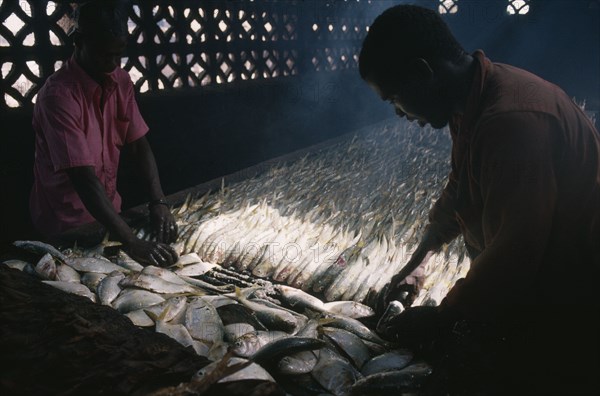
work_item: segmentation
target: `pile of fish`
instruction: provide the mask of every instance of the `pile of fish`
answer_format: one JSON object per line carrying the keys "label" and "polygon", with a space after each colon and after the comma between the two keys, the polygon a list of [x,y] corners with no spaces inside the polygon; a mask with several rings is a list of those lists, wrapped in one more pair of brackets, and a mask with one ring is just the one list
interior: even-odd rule
{"label": "pile of fish", "polygon": [[[375,314],[370,307],[354,301],[325,302],[298,289],[261,280],[251,283],[252,279],[207,262],[194,253],[185,255],[171,268],[143,267],[120,250],[110,256],[103,245],[91,250],[69,249],[62,251],[38,241],[15,241],[16,246],[34,253],[40,259],[34,263],[18,260],[7,260],[3,264],[41,278],[43,282],[66,292],[77,294],[111,307],[125,315],[137,326],[152,328],[216,362],[197,372],[196,377],[211,376],[226,356],[226,364],[240,366],[240,370],[218,379],[223,382],[251,379],[277,382],[290,395],[322,394],[345,395],[384,394],[394,391],[400,394],[418,389],[433,371],[425,362],[413,361],[413,354],[382,339],[359,320]],[[393,315],[384,315],[380,321],[381,326],[392,319]],[[212,279],[212,283],[201,279]]]}
{"label": "pile of fish", "polygon": [[[373,306],[381,289],[409,260],[419,241],[427,222],[427,214],[442,190],[448,171],[451,144],[448,131],[421,128],[406,121],[393,120],[364,129],[342,141],[292,162],[281,164],[256,177],[223,188],[218,192],[189,200],[173,211],[181,231],[175,247],[179,254],[196,253],[204,260],[240,272],[286,284],[318,296],[328,301],[353,300]],[[465,256],[464,242],[459,238],[430,259],[426,270],[427,282],[414,304],[438,304],[458,278],[464,277],[471,263]],[[141,228],[137,236],[146,239],[153,238],[147,228]]]}

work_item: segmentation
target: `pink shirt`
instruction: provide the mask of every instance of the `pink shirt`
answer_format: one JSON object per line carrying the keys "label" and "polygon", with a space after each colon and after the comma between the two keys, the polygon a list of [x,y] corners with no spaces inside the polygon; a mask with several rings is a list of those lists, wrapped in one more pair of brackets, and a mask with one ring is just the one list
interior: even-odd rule
{"label": "pink shirt", "polygon": [[[104,87],[98,84],[71,58],[64,66],[49,78],[39,92],[33,115],[33,126],[35,133],[34,183],[30,199],[30,210],[33,222],[38,230],[48,236],[54,236],[72,228],[95,220],[86,209],[64,169],[92,165],[117,213],[121,208],[121,198],[116,189],[116,178],[121,147],[146,135],[148,128],[139,111],[134,95],[133,85],[127,72],[119,67],[108,76]],[[101,105],[103,89],[104,97]]]}

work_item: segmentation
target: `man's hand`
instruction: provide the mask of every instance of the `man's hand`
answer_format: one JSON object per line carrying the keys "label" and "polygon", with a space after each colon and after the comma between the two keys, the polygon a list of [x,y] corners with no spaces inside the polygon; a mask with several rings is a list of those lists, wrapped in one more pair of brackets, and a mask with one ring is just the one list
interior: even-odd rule
{"label": "man's hand", "polygon": [[397,274],[393,276],[390,282],[382,291],[380,299],[378,303],[378,312],[383,312],[389,303],[394,300],[401,302],[406,307],[410,307],[423,286],[425,274],[424,269],[432,253],[423,249],[416,251],[402,270]]}
{"label": "man's hand", "polygon": [[136,238],[134,241],[125,246],[124,250],[130,257],[144,265],[153,265],[162,267],[174,264],[178,260],[178,256],[174,249],[168,245],[161,243],[148,242]]}
{"label": "man's hand", "polygon": [[392,341],[397,342],[400,346],[410,348],[416,351],[427,347],[433,342],[441,339],[450,333],[454,324],[458,318],[455,313],[447,309],[441,309],[440,307],[420,306],[409,308],[396,317],[386,323],[378,329],[383,337]]}
{"label": "man's hand", "polygon": [[158,204],[160,205],[155,205],[150,208],[150,220],[151,226],[157,237],[157,242],[168,243],[172,243],[176,242],[178,234],[178,229],[174,218],[168,207],[166,205]]}

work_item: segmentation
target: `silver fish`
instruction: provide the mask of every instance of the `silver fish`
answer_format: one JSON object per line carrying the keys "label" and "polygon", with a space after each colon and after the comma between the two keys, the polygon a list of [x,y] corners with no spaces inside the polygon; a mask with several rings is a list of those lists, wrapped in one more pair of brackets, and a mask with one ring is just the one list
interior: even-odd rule
{"label": "silver fish", "polygon": [[20,260],[16,260],[10,259],[12,260],[6,260],[2,263],[10,268],[17,269],[21,271],[23,271],[26,266],[31,264],[25,261]]}
{"label": "silver fish", "polygon": [[314,368],[318,361],[318,356],[312,351],[303,351],[298,353],[283,357],[278,364],[278,371],[282,374],[290,375],[294,375],[306,373],[310,373]]}
{"label": "silver fish", "polygon": [[30,251],[34,253],[43,255],[47,253],[51,255],[55,258],[65,262],[69,259],[57,249],[51,245],[38,241],[16,241],[12,243],[17,247]]}
{"label": "silver fish", "polygon": [[141,271],[142,274],[147,275],[154,276],[175,284],[187,285],[188,283],[177,275],[171,271],[167,269],[150,265],[145,267]]}
{"label": "silver fish", "polygon": [[182,276],[198,276],[203,275],[217,266],[218,265],[204,262],[199,262],[194,264],[185,266],[182,268],[175,270],[175,274]]}
{"label": "silver fish", "polygon": [[107,277],[107,274],[103,273],[99,273],[89,272],[84,274],[81,278],[81,283],[90,289],[91,291],[96,292],[97,287],[102,280]]}
{"label": "silver fish", "polygon": [[162,320],[165,322],[169,322],[171,321],[187,309],[187,301],[186,297],[176,296],[177,297],[172,297],[165,301],[161,303],[148,307],[143,310],[146,312],[151,312],[158,317],[163,316]]}
{"label": "silver fish", "polygon": [[281,309],[272,308],[253,301],[249,300],[243,296],[239,288],[236,288],[236,298],[240,303],[254,311],[258,319],[266,326],[270,329],[276,330],[291,331],[295,330],[298,325],[296,317],[290,313]]}
{"label": "silver fish", "polygon": [[37,275],[41,278],[47,280],[55,280],[57,271],[56,264],[53,257],[50,253],[46,253],[39,261],[34,268]]}
{"label": "silver fish", "polygon": [[68,293],[75,294],[88,298],[94,302],[96,302],[96,296],[85,286],[81,284],[69,282],[59,281],[48,281],[46,280],[42,282],[47,284],[58,289]]}
{"label": "silver fish", "polygon": [[125,268],[115,264],[107,260],[95,258],[76,257],[68,259],[65,263],[73,268],[78,271],[83,272],[87,272],[108,274],[114,271],[118,271],[127,273],[129,270]]}
{"label": "silver fish", "polygon": [[116,263],[120,266],[127,269],[131,271],[138,272],[143,270],[144,266],[143,266],[121,250],[120,249],[116,259]]}
{"label": "silver fish", "polygon": [[360,322],[358,320],[334,314],[327,314],[326,317],[329,321],[327,322],[327,326],[334,327],[346,330],[356,335],[365,340],[381,345],[387,345],[388,343],[370,330],[370,329]]}
{"label": "silver fish", "polygon": [[396,350],[374,357],[366,362],[361,369],[361,373],[365,376],[367,376],[381,372],[404,369],[412,361],[413,355],[409,350]]}
{"label": "silver fish", "polygon": [[189,302],[186,312],[185,321],[185,325],[194,339],[210,344],[212,344],[223,341],[224,335],[224,326],[215,308],[209,302],[198,297]]}
{"label": "silver fish", "polygon": [[107,276],[99,282],[96,288],[96,292],[98,296],[100,303],[104,305],[110,305],[117,297],[121,291],[121,287],[119,286],[119,282],[126,276],[121,272],[115,271]]}
{"label": "silver fish", "polygon": [[289,337],[289,334],[281,331],[254,331],[256,332],[247,333],[238,338],[234,343],[232,349],[237,356],[246,357],[251,357],[267,344],[278,339]]}
{"label": "silver fish", "polygon": [[180,293],[203,294],[201,291],[187,284],[183,285],[170,282],[158,277],[141,273],[137,273],[135,274],[131,274],[124,278],[119,282],[119,286],[124,287],[136,287],[159,293],[177,294]]}
{"label": "silver fish", "polygon": [[363,343],[360,337],[348,331],[342,329],[322,327],[321,330],[324,335],[334,343],[337,346],[356,368],[360,369],[366,361],[370,359],[370,355],[368,347]]}
{"label": "silver fish", "polygon": [[224,326],[225,336],[225,340],[229,342],[233,342],[243,335],[252,332],[256,330],[252,325],[245,323],[235,323]]}
{"label": "silver fish", "polygon": [[139,309],[125,313],[124,315],[130,319],[134,325],[141,327],[152,327],[156,324],[153,319],[145,313],[143,309]]}
{"label": "silver fish", "polygon": [[283,300],[290,306],[296,310],[304,309],[307,308],[321,313],[324,309],[324,303],[319,299],[299,289],[294,288],[289,286],[282,285],[278,285],[274,288],[280,295]]}
{"label": "silver fish", "polygon": [[328,348],[325,348],[320,351],[319,359],[311,374],[315,380],[331,393],[335,395],[345,396],[350,394],[351,387],[357,380],[361,378],[361,374],[347,361]]}
{"label": "silver fish", "polygon": [[62,281],[76,283],[81,283],[81,277],[78,272],[66,264],[62,264],[58,263],[56,267],[56,281]]}
{"label": "silver fish", "polygon": [[333,313],[345,316],[356,319],[368,317],[373,316],[376,312],[370,307],[365,305],[358,302],[352,301],[333,301],[335,302],[324,303],[324,310]]}
{"label": "silver fish", "polygon": [[121,292],[117,298],[113,301],[112,306],[120,312],[125,313],[135,310],[142,309],[166,301],[163,297],[155,293],[144,290],[129,289]]}

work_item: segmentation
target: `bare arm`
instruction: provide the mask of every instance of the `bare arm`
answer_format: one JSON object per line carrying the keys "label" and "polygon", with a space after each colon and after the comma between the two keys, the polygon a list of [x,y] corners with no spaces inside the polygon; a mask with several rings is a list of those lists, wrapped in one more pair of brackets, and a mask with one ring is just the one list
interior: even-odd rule
{"label": "bare arm", "polygon": [[65,169],[75,189],[86,208],[95,219],[105,226],[110,233],[119,241],[127,245],[131,244],[135,238],[133,232],[115,210],[111,202],[106,195],[104,187],[96,175],[93,167],[88,166]]}
{"label": "bare arm", "polygon": [[151,224],[157,236],[158,241],[169,243],[175,242],[177,238],[177,227],[174,219],[165,203],[152,204],[158,202],[164,202],[164,195],[161,185],[158,170],[152,150],[145,136],[129,144],[132,156],[137,168],[138,173],[147,189],[150,199],[150,216]]}
{"label": "bare arm", "polygon": [[86,208],[94,218],[106,227],[111,234],[124,245],[124,249],[135,259],[145,264],[162,265],[169,265],[176,261],[177,255],[169,246],[143,241],[137,238],[129,227],[115,210],[112,204],[106,195],[104,188],[96,175],[93,167],[87,166],[65,169],[74,187]]}

